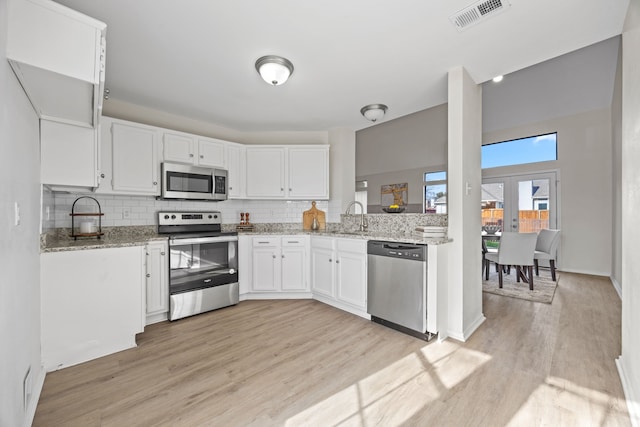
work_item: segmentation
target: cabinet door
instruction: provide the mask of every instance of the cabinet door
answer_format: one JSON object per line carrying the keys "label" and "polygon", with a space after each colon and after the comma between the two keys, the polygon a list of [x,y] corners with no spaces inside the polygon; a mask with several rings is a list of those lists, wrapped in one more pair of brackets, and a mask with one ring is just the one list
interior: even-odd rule
{"label": "cabinet door", "polygon": [[280,147],[248,147],[246,150],[246,172],[247,180],[246,187],[247,197],[251,198],[276,199],[284,198],[285,194],[285,190],[284,185],[285,149]]}
{"label": "cabinet door", "polygon": [[195,142],[193,138],[188,136],[175,134],[165,133],[163,136],[163,160],[165,161],[191,164],[195,164],[196,160],[195,155]]}
{"label": "cabinet door", "polygon": [[329,199],[329,152],[328,147],[314,147],[312,148],[288,148],[288,198],[293,199]]}
{"label": "cabinet door", "polygon": [[132,194],[149,195],[159,195],[158,164],[156,132],[151,129],[117,123],[112,124],[113,173],[112,182],[114,191]]}
{"label": "cabinet door", "polygon": [[253,275],[252,290],[257,291],[275,291],[279,289],[280,277],[280,260],[279,247],[275,245],[272,238],[259,238],[255,237],[253,245],[253,254],[252,271]]}
{"label": "cabinet door", "polygon": [[89,128],[76,126],[47,120],[40,120],[41,137],[41,180],[43,184],[63,186],[97,187],[97,130]]}
{"label": "cabinet door", "polygon": [[334,287],[334,270],[335,272],[334,254],[333,250],[315,247],[312,246],[310,253],[311,261],[311,284],[313,293],[322,295],[333,298],[335,294]]}
{"label": "cabinet door", "polygon": [[342,301],[362,309],[366,311],[366,292],[367,288],[366,283],[366,253],[344,252],[337,252],[336,263],[336,272],[337,298]]}
{"label": "cabinet door", "polygon": [[281,268],[282,272],[281,289],[284,291],[308,291],[307,274],[307,262],[305,238],[301,236],[299,237],[286,237],[282,238],[281,258],[282,264]]}
{"label": "cabinet door", "polygon": [[[167,257],[167,242],[159,242],[157,243],[151,243],[146,246],[146,312],[147,316],[164,313],[168,312],[168,305],[169,301],[167,276],[168,272]],[[148,317],[147,324],[151,323]]]}
{"label": "cabinet door", "polygon": [[219,168],[225,168],[225,143],[222,141],[211,139],[198,139],[198,164],[201,166]]}
{"label": "cabinet door", "polygon": [[232,144],[227,147],[227,151],[228,187],[229,192],[228,197],[230,199],[239,199],[246,198],[245,163],[246,165],[246,149],[240,145]]}

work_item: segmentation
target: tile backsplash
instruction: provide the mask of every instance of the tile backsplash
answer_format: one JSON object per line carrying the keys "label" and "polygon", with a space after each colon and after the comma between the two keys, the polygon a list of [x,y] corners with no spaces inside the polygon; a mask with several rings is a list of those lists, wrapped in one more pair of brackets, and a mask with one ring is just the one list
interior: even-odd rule
{"label": "tile backsplash", "polygon": [[[70,215],[74,201],[82,196],[89,196],[94,198],[99,202],[103,213],[102,222],[103,227],[120,226],[140,226],[157,224],[157,211],[195,211],[216,210],[221,212],[223,223],[228,224],[240,223],[240,212],[249,212],[251,223],[302,223],[303,212],[311,208],[311,201],[243,200],[230,200],[219,202],[176,201],[158,200],[152,197],[91,194],[76,194],[53,192],[47,190],[43,192],[43,231],[47,231],[53,228],[68,228],[72,225]],[[317,208],[326,212],[328,222],[340,222],[340,202],[328,201],[316,201]],[[91,199],[85,198],[78,201],[76,205],[76,212],[97,212],[97,204]],[[46,215],[47,209],[49,213],[48,220]]]}

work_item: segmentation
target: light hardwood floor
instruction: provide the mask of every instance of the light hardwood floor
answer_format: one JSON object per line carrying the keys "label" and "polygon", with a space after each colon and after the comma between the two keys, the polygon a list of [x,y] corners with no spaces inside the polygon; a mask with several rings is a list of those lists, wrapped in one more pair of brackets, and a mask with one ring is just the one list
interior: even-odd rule
{"label": "light hardwood floor", "polygon": [[169,323],[151,325],[138,338],[138,347],[47,375],[33,426],[352,426],[529,426],[627,426],[630,422],[614,360],[620,353],[620,300],[607,278],[561,273],[557,292],[551,305],[485,294],[483,310],[487,320],[465,344],[453,340],[424,342],[312,300],[270,301],[245,301],[236,306]]}

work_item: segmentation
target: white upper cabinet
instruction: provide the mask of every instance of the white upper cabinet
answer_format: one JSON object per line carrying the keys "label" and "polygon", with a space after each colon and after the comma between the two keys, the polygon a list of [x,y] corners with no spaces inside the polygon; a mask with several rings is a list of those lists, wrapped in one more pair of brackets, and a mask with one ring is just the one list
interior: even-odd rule
{"label": "white upper cabinet", "polygon": [[10,0],[8,4],[8,30],[6,56],[40,118],[59,121],[82,126],[95,127],[98,123],[102,108],[106,47],[106,25],[101,22],[49,0]]}
{"label": "white upper cabinet", "polygon": [[226,164],[225,149],[227,142],[210,138],[198,137],[194,135],[177,133],[164,133],[163,138],[163,161],[189,164],[206,167],[224,168]]}
{"label": "white upper cabinet", "polygon": [[123,194],[160,195],[159,166],[157,151],[157,132],[152,128],[115,122],[111,125],[112,147],[112,188],[114,192]]}
{"label": "white upper cabinet", "polygon": [[304,147],[288,148],[288,199],[329,199],[329,146],[319,146],[317,147]]}
{"label": "white upper cabinet", "polygon": [[246,150],[246,178],[247,176],[246,190],[247,198],[264,199],[277,199],[285,197],[285,148],[278,146],[259,147],[255,146],[249,146]]}
{"label": "white upper cabinet", "polygon": [[242,144],[229,143],[226,150],[227,159],[226,164],[228,171],[228,199],[241,199],[246,198],[246,176],[245,172],[246,166],[246,149]]}
{"label": "white upper cabinet", "polygon": [[227,143],[223,141],[207,138],[198,138],[198,165],[207,167],[222,168],[226,168],[226,147]]}
{"label": "white upper cabinet", "polygon": [[54,190],[65,190],[69,189],[77,191],[81,188],[92,190],[98,185],[97,156],[97,130],[53,121],[40,120],[41,146],[41,182]]}
{"label": "white upper cabinet", "polygon": [[248,199],[329,199],[329,145],[310,145],[308,146],[248,146],[246,150],[246,194]]}
{"label": "white upper cabinet", "polygon": [[194,139],[193,137],[176,134],[165,133],[163,136],[163,160],[167,161],[191,164],[195,164]]}

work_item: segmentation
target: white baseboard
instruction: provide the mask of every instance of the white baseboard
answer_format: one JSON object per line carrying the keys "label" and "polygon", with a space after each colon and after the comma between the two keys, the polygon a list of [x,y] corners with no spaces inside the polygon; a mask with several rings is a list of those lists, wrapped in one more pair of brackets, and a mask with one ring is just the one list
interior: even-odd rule
{"label": "white baseboard", "polygon": [[621,284],[612,276],[610,276],[610,279],[614,287],[614,288],[618,294],[619,298],[622,299],[622,293]]}
{"label": "white baseboard", "polygon": [[44,366],[40,366],[39,372],[33,384],[32,395],[28,405],[25,411],[24,427],[29,427],[32,425],[39,400],[43,387],[46,374]]}
{"label": "white baseboard", "polygon": [[481,313],[480,313],[479,317],[473,322],[461,333],[457,331],[453,331],[449,330],[446,332],[447,337],[455,339],[462,342],[466,342],[466,341],[477,329],[487,318]]}
{"label": "white baseboard", "polygon": [[627,374],[626,375],[625,363],[621,355],[616,359],[616,363],[623,388],[625,396],[630,419],[633,427],[640,427],[640,390],[636,391],[633,387]]}
{"label": "white baseboard", "polygon": [[589,271],[572,269],[568,269],[564,268],[560,269],[558,267],[557,271],[561,273],[563,272],[581,274],[589,275],[598,276],[610,277],[611,273],[612,272],[606,271],[608,272],[596,271]]}

